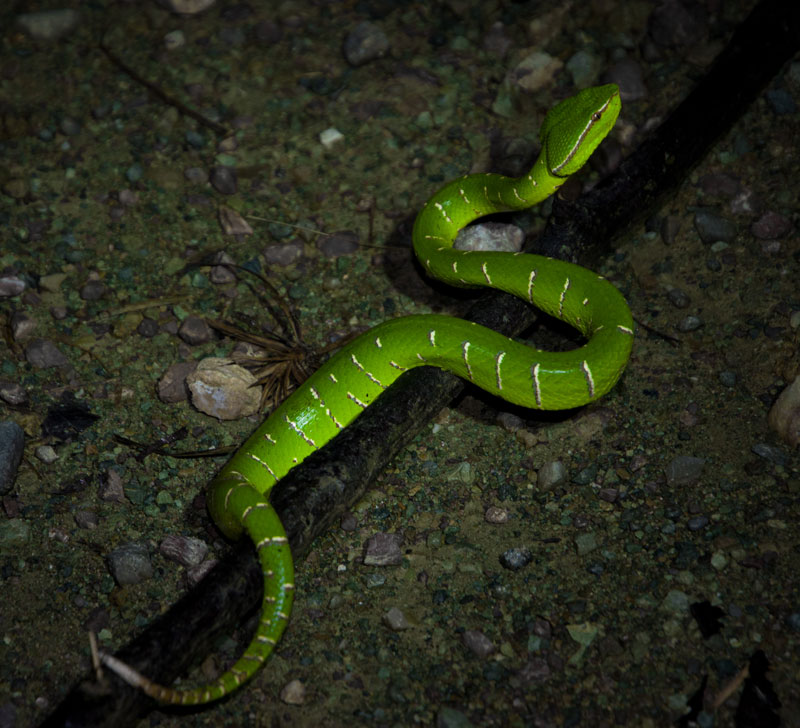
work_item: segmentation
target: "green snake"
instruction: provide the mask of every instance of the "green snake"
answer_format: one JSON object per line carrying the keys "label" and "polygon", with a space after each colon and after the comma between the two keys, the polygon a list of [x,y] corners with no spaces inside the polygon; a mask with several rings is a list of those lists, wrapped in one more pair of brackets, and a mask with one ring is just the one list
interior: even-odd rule
{"label": "green snake", "polygon": [[577,328],[588,340],[580,349],[560,353],[540,352],[477,324],[442,315],[413,315],[383,322],[344,346],[273,412],[227,463],[210,484],[207,499],[211,517],[224,534],[234,540],[246,532],[255,545],[264,576],[262,612],[254,638],[237,662],[211,684],[189,689],[161,687],[110,655],[101,654],[102,662],[159,701],[180,704],[198,704],[219,699],[248,681],[271,654],[288,623],[294,592],[293,560],[282,523],[268,499],[271,490],[281,477],[345,428],[406,370],[426,364],[443,368],[514,404],[547,410],[574,408],[600,398],[614,386],[627,363],[633,342],[633,319],[623,296],[605,278],[573,264],[530,254],[457,250],[452,247],[458,232],[470,222],[490,213],[525,209],[546,199],[583,165],[614,125],[622,106],[616,84],[586,89],[556,105],[547,115],[540,130],[542,151],[529,173],[518,179],[492,174],[472,174],[449,182],[431,197],[417,216],[412,233],[415,252],[428,274],[457,287],[493,287],[515,295]]}

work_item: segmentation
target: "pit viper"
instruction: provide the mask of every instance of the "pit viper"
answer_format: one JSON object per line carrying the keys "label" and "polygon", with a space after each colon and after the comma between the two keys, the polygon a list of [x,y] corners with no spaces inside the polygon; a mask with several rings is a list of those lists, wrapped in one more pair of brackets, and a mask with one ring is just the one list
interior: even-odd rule
{"label": "pit viper", "polygon": [[427,201],[415,220],[412,235],[415,254],[428,274],[456,287],[492,287],[517,296],[577,329],[587,340],[583,347],[563,353],[541,352],[474,323],[443,315],[410,315],[381,323],[344,346],[279,406],[232,457],[210,484],[207,499],[209,512],[220,530],[232,540],[246,533],[256,547],[264,578],[262,610],[254,638],[236,663],[210,684],[189,689],[160,686],[110,655],[101,653],[103,663],[160,702],[195,705],[219,699],[248,681],[269,657],[288,623],[294,592],[293,561],[284,528],[269,500],[270,491],[280,478],[345,428],[406,370],[427,364],[443,368],[512,403],[536,409],[556,410],[577,407],[598,399],[613,387],[627,364],[635,331],[629,307],[620,292],[604,278],[578,265],[530,254],[458,250],[453,247],[458,232],[472,221],[490,213],[525,209],[544,200],[581,168],[615,124],[621,108],[618,86],[610,84],[586,89],[552,107],[540,129],[541,152],[530,171],[519,179],[485,173],[467,175],[447,183]]}

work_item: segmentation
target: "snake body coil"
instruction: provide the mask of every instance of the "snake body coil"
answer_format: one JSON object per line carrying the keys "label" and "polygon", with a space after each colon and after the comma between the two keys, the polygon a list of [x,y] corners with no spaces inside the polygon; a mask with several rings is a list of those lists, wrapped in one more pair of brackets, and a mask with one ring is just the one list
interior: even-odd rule
{"label": "snake body coil", "polygon": [[408,316],[381,323],[345,346],[313,375],[256,430],[209,485],[208,508],[218,527],[232,540],[246,532],[256,546],[265,579],[261,618],[254,638],[239,660],[213,683],[194,689],[176,689],[157,685],[109,655],[101,655],[104,663],[163,703],[196,704],[218,699],[247,681],[267,659],[285,629],[293,598],[293,562],[283,527],[269,500],[270,490],[281,477],[345,428],[406,370],[423,365],[439,366],[510,402],[538,409],[565,409],[579,406],[601,397],[615,385],[627,362],[633,342],[633,322],[627,303],[615,287],[601,277],[577,265],[533,255],[498,252],[469,252],[452,249],[458,231],[472,221],[490,213],[528,208],[552,194],[583,165],[614,124],[621,108],[618,87],[609,85],[587,89],[555,106],[547,115],[540,132],[542,151],[530,172],[517,180],[493,174],[472,174],[446,184],[424,205],[412,229],[415,252],[429,274],[456,287],[494,287],[515,295],[577,328],[588,340],[582,348],[562,353],[539,352],[484,327],[455,318],[437,315]]}

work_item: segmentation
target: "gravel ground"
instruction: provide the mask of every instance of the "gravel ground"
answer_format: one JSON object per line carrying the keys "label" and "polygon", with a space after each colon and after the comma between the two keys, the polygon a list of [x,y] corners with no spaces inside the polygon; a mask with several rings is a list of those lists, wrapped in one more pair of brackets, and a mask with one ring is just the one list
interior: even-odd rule
{"label": "gravel ground", "polygon": [[[23,460],[0,496],[0,728],[35,725],[89,668],[87,629],[116,649],[178,598],[226,545],[205,513],[202,493],[221,460],[138,457],[114,435],[150,443],[187,428],[176,449],[197,450],[238,444],[258,417],[219,422],[186,402],[183,381],[200,358],[229,355],[235,344],[207,327],[207,318],[222,318],[256,334],[275,326],[254,279],[213,259],[268,273],[298,315],[305,342],[314,349],[393,316],[436,310],[458,315],[466,303],[423,280],[409,255],[410,222],[437,185],[469,170],[520,174],[536,150],[538,126],[546,110],[578,88],[612,79],[622,86],[624,111],[595,168],[612,170],[686,94],[751,7],[751,2],[404,2],[220,3],[195,16],[179,16],[156,4],[98,0],[53,10],[38,2],[3,10],[0,82],[0,312],[7,346],[0,348],[0,420],[16,422],[26,435]],[[290,629],[261,675],[225,702],[193,713],[153,712],[141,726],[659,726],[689,714],[701,725],[800,725],[800,482],[798,449],[769,429],[767,415],[777,396],[800,372],[798,160],[800,60],[786,67],[673,196],[640,227],[631,228],[597,269],[623,290],[640,325],[632,359],[621,384],[597,405],[567,416],[537,418],[472,391],[446,411],[400,456],[362,503],[297,566],[297,601]],[[188,680],[205,680],[241,652],[253,626],[245,623]],[[518,218],[529,235],[542,228],[549,206]],[[0,452],[18,453],[18,431],[5,427]],[[376,566],[388,549],[399,557]],[[220,125],[236,132],[224,142]]]}

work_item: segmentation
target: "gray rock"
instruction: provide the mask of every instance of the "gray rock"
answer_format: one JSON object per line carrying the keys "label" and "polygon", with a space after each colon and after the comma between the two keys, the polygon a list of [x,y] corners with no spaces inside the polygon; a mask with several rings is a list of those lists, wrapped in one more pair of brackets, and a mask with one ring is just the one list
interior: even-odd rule
{"label": "gray rock", "polygon": [[197,566],[204,560],[208,552],[208,545],[203,541],[196,538],[170,534],[163,539],[159,546],[160,552],[168,559],[187,567]]}
{"label": "gray rock", "polygon": [[542,490],[547,491],[565,482],[567,477],[567,470],[563,463],[559,461],[551,461],[542,465],[538,472],[538,485]]}
{"label": "gray rock", "polygon": [[298,240],[269,246],[264,249],[264,254],[265,260],[268,266],[276,266],[285,267],[291,265],[303,255],[304,249],[302,241]]}
{"label": "gray rock", "polygon": [[116,582],[121,586],[137,584],[152,577],[153,571],[147,546],[141,543],[131,542],[121,546],[110,553],[107,558],[110,570]]}
{"label": "gray rock", "polygon": [[382,533],[378,533],[368,539],[365,552],[364,561],[364,565],[373,565],[382,566],[397,565],[402,563],[402,554],[401,549],[402,537],[398,534]]}
{"label": "gray rock", "polygon": [[719,241],[731,242],[735,238],[736,232],[736,225],[731,221],[707,209],[700,209],[695,215],[694,222],[694,226],[702,241],[706,243],[713,243]]}
{"label": "gray rock", "polygon": [[211,171],[210,182],[215,189],[222,194],[231,195],[236,193],[237,189],[237,174],[235,168],[228,166],[219,165],[214,167]]}
{"label": "gray rock", "polygon": [[52,341],[43,339],[37,339],[27,346],[25,352],[25,356],[27,361],[36,368],[43,369],[67,365],[69,361],[65,355],[60,351]]}
{"label": "gray rock", "polygon": [[27,392],[18,382],[0,382],[0,399],[11,405],[18,406],[25,404],[28,400]]}
{"label": "gray rock", "polygon": [[391,607],[383,616],[383,621],[386,626],[393,631],[402,631],[410,628],[411,626],[402,610],[396,607]]}
{"label": "gray rock", "polygon": [[178,335],[182,340],[191,345],[197,345],[205,343],[212,340],[213,336],[213,332],[211,328],[204,318],[193,316],[188,316],[182,323],[178,330]]}
{"label": "gray rock", "polygon": [[26,284],[22,279],[14,275],[4,275],[0,277],[0,298],[17,296],[25,290]]}
{"label": "gray rock", "polygon": [[533,560],[533,555],[529,549],[523,547],[521,548],[512,548],[505,551],[500,557],[500,562],[503,567],[511,571],[517,571],[528,565]]}
{"label": "gray rock", "polygon": [[474,654],[480,658],[486,658],[494,652],[496,648],[489,638],[484,634],[477,630],[466,630],[462,636],[462,643]]}
{"label": "gray rock", "polygon": [[194,372],[197,366],[197,361],[175,363],[170,367],[158,382],[158,396],[161,401],[167,403],[177,403],[187,400],[189,394],[186,381],[187,376]]}
{"label": "gray rock", "polygon": [[388,38],[382,29],[375,23],[365,21],[358,24],[346,37],[343,46],[343,53],[348,63],[352,66],[359,66],[385,55],[390,46]]}

